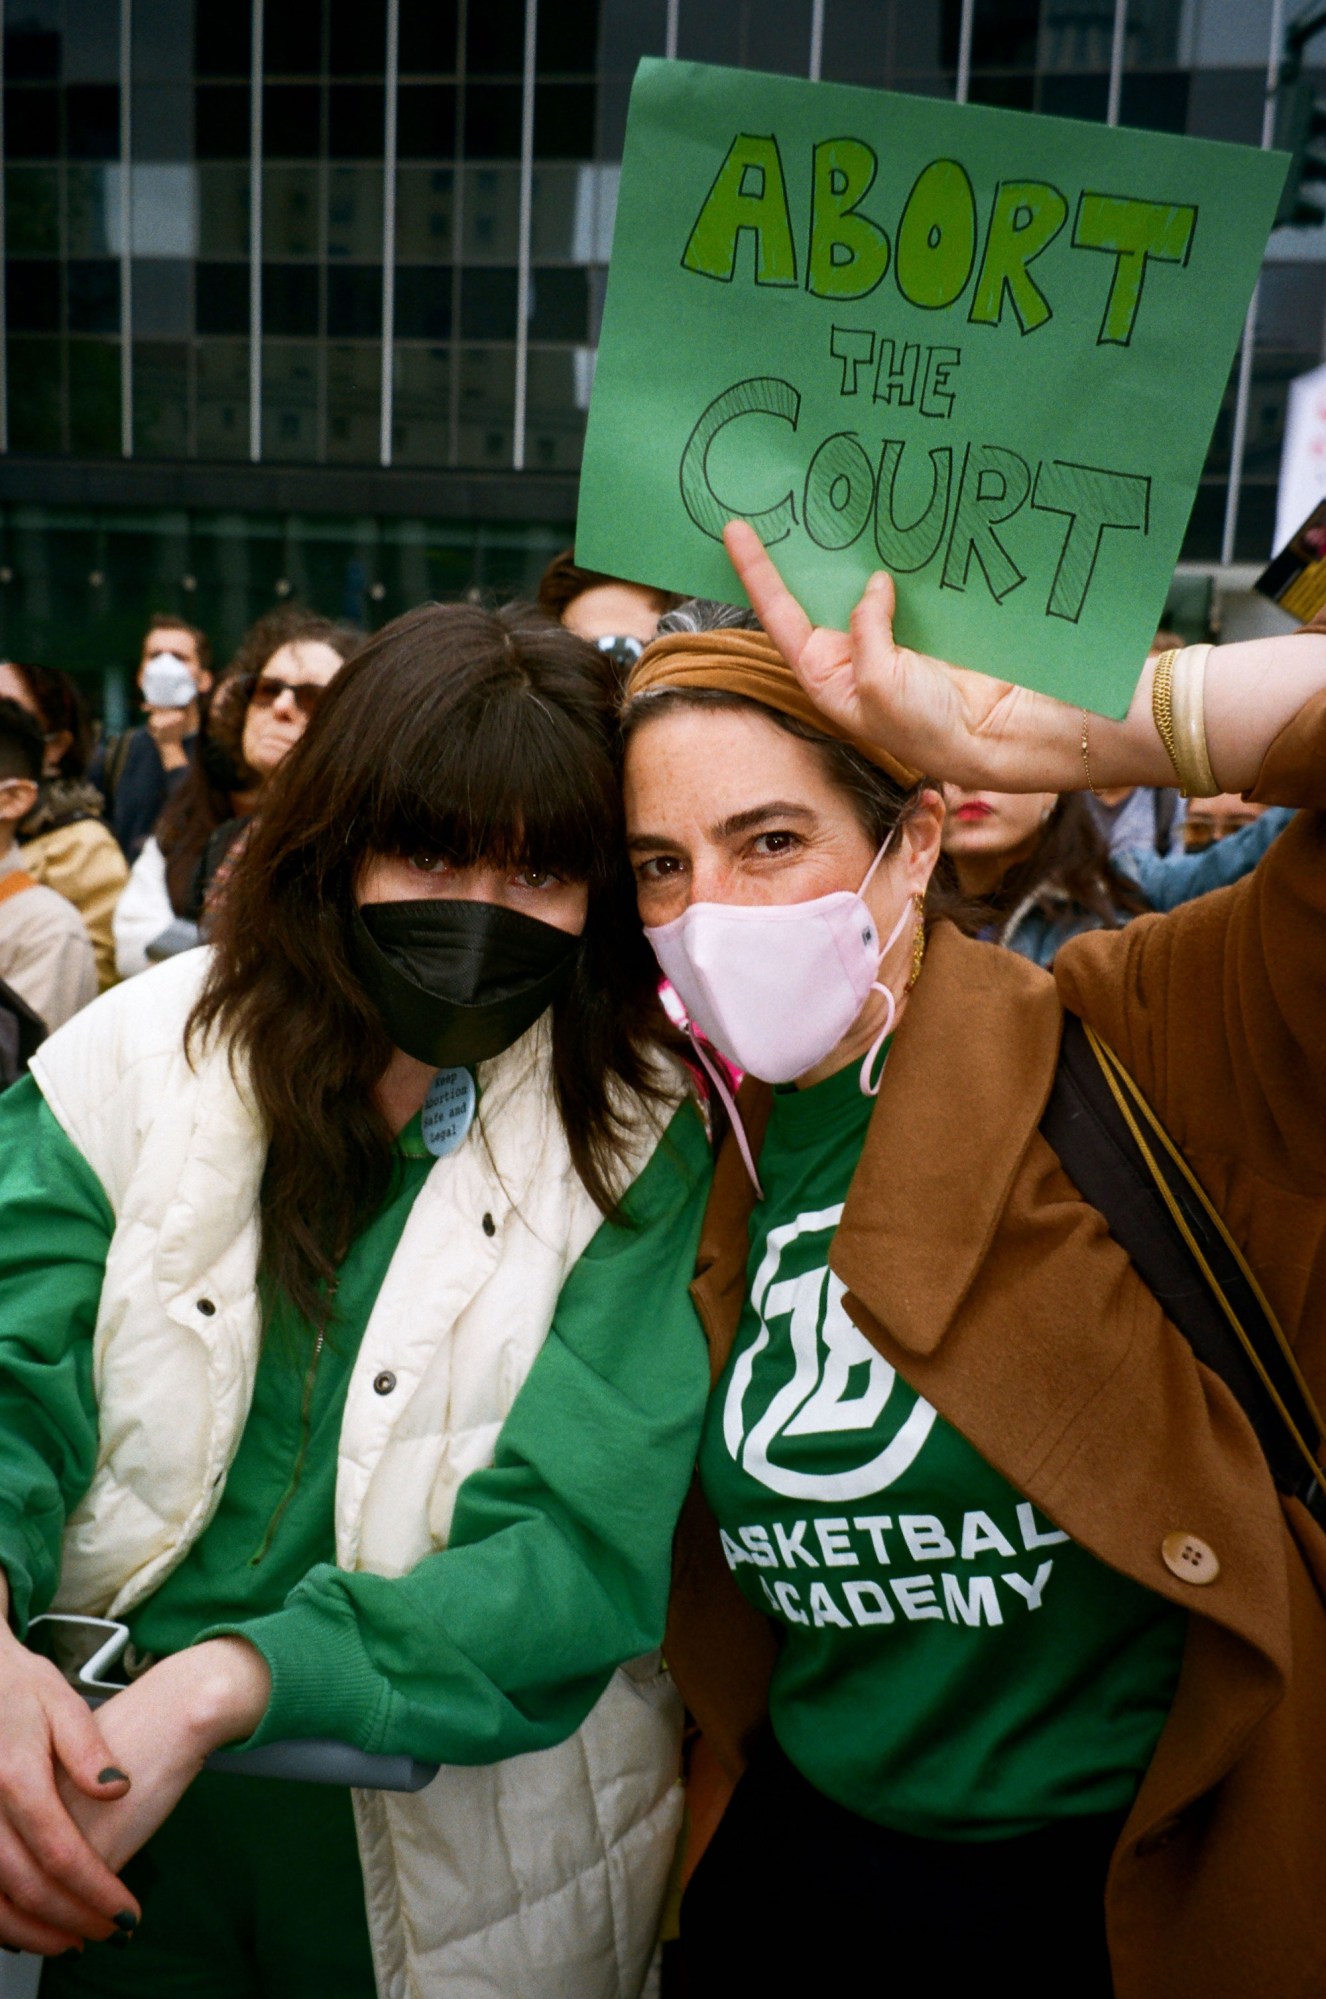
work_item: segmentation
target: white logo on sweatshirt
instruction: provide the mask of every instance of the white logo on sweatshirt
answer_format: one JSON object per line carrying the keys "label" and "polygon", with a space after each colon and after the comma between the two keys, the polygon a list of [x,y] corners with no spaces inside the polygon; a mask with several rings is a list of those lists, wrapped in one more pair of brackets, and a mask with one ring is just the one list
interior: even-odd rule
{"label": "white logo on sweatshirt", "polygon": [[[735,1362],[724,1407],[723,1430],[728,1452],[756,1481],[783,1497],[817,1501],[852,1501],[886,1489],[910,1467],[922,1449],[935,1420],[935,1409],[919,1396],[887,1443],[860,1465],[835,1472],[796,1471],[774,1461],[771,1454],[778,1439],[878,1431],[897,1380],[896,1372],[846,1315],[842,1302],[846,1286],[825,1266],[779,1280],[779,1263],[787,1247],[805,1233],[831,1233],[844,1211],[841,1205],[806,1214],[770,1232],[751,1296],[760,1332]],[[786,1319],[794,1373],[748,1430],[745,1409],[757,1363],[770,1343],[772,1326]]]}

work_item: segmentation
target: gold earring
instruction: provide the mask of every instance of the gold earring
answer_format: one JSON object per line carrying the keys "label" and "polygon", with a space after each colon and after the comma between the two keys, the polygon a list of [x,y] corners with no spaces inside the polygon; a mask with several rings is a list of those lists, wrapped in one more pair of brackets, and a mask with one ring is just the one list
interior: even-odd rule
{"label": "gold earring", "polygon": [[924,897],[919,893],[914,893],[912,900],[916,908],[918,921],[914,937],[911,969],[905,990],[909,993],[916,984],[921,972],[926,950],[925,914]]}

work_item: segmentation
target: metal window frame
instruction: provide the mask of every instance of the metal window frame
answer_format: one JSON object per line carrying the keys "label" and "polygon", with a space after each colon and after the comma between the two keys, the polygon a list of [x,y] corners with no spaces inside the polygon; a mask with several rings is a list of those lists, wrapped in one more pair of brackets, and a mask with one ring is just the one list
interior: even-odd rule
{"label": "metal window frame", "polygon": [[969,100],[971,72],[971,57],[975,0],[962,0],[959,33],[959,42],[955,83],[955,102],[965,105]]}
{"label": "metal window frame", "polygon": [[528,328],[531,281],[531,241],[534,97],[538,14],[538,0],[525,0],[519,204],[517,312],[512,454],[512,468],[523,472],[526,462],[526,445],[529,332]]}
{"label": "metal window frame", "polygon": [[5,78],[4,61],[4,0],[0,0],[0,454],[7,453],[9,448],[9,396],[7,342],[7,299],[6,276],[7,237],[5,153],[6,136],[3,111]]}
{"label": "metal window frame", "polygon": [[391,466],[394,401],[394,289],[396,262],[396,232],[399,74],[399,0],[387,0],[383,182],[383,253],[382,276],[381,393],[379,459],[383,468]]}
{"label": "metal window frame", "polygon": [[131,181],[132,159],[132,0],[120,0],[119,37],[119,112],[120,310],[121,458],[133,458],[134,403],[133,398],[132,227],[133,214]]}
{"label": "metal window frame", "polygon": [[[1259,277],[1248,308],[1241,345],[1220,560],[1225,568],[1233,562],[1240,506],[1242,475],[1246,446],[1247,420],[1261,281]],[[1260,143],[1263,150],[1270,149],[1274,136],[1276,87],[1279,73],[1279,54],[1283,30],[1284,0],[1272,0],[1265,99]]]}
{"label": "metal window frame", "polygon": [[808,70],[808,80],[820,82],[822,75],[825,0],[812,0],[810,43]]}
{"label": "metal window frame", "polygon": [[249,302],[249,462],[259,464],[262,458],[262,315],[264,0],[251,0],[250,152],[249,223],[250,243]]}
{"label": "metal window frame", "polygon": [[1112,34],[1106,125],[1116,128],[1119,122],[1124,59],[1125,54],[1128,0],[1115,0]]}

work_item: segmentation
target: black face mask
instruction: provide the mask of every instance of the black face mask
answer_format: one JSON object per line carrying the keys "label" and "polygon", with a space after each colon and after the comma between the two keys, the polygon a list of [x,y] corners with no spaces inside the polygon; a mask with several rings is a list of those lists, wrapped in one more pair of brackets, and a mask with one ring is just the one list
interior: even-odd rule
{"label": "black face mask", "polygon": [[502,1053],[525,1033],[568,982],[578,952],[580,937],[505,907],[476,901],[428,899],[364,905],[352,918],[350,944],[355,970],[378,1009],[392,1043],[417,1059],[434,1067],[469,1066]]}

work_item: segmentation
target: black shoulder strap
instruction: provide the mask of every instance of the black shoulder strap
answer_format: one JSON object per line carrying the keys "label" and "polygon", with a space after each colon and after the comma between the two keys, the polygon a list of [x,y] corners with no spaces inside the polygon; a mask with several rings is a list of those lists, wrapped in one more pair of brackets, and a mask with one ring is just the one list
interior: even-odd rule
{"label": "black shoulder strap", "polygon": [[1149,1105],[1113,1054],[1075,1015],[1066,1014],[1058,1068],[1040,1129],[1077,1188],[1098,1211],[1173,1324],[1186,1336],[1195,1354],[1231,1388],[1256,1432],[1279,1490],[1297,1497],[1326,1525],[1326,1501],[1319,1482],[1322,1424],[1287,1341],[1245,1260]]}

